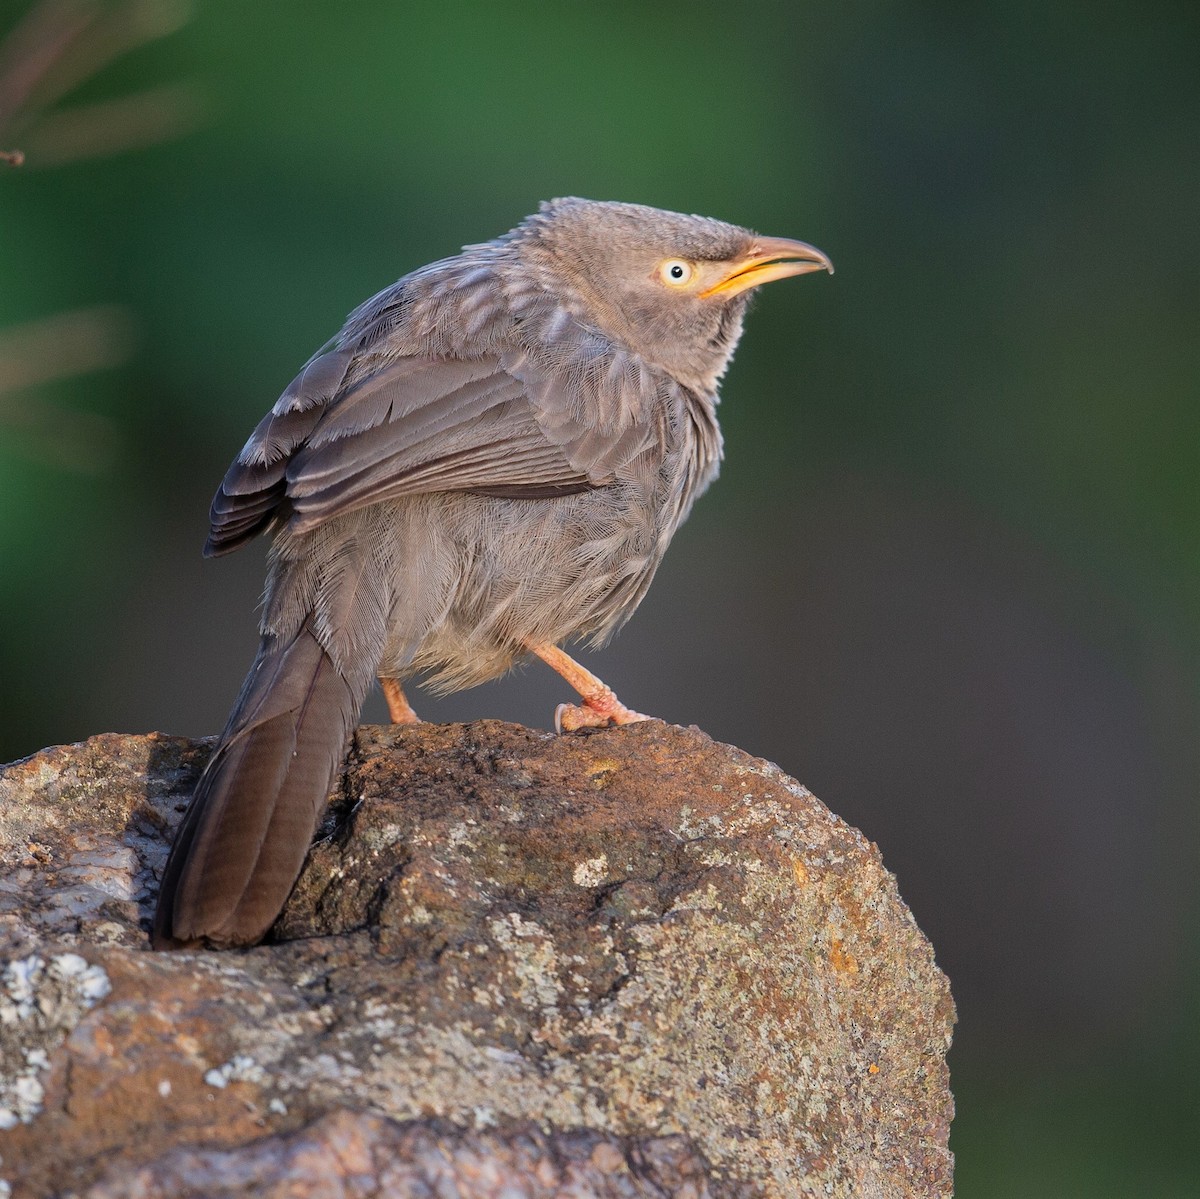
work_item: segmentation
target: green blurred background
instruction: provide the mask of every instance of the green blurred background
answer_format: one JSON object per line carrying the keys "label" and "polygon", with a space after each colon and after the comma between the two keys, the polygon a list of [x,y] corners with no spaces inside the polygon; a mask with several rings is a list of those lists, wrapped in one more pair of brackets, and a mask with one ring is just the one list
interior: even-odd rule
{"label": "green blurred background", "polygon": [[[675,542],[650,597],[614,646],[587,659],[630,704],[773,758],[877,842],[952,981],[961,1016],[952,1058],[960,1197],[1200,1196],[1200,972],[1197,864],[1200,362],[1200,7],[1169,2],[964,5],[854,0],[840,4],[235,2],[25,0],[0,6],[0,147],[28,158],[0,175],[0,761],[107,730],[208,734],[219,730],[252,654],[263,548],[202,562],[208,500],[228,462],[293,373],[355,304],[413,267],[504,231],[548,196],[575,194],[700,212],[819,244],[839,271],[772,286],[759,300],[724,391],[725,472]],[[545,728],[563,685],[533,666],[502,683],[417,708],[436,720],[498,715]]]}

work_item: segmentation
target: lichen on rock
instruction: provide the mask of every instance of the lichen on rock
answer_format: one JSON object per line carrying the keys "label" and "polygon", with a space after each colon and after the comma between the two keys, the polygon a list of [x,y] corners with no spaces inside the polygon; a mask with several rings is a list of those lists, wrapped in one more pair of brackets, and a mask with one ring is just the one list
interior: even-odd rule
{"label": "lichen on rock", "polygon": [[40,1111],[45,1092],[40,1077],[50,1066],[50,1058],[84,1014],[112,990],[104,968],[91,964],[77,953],[61,952],[47,958],[36,954],[7,959],[0,971],[0,1132],[31,1121]]}

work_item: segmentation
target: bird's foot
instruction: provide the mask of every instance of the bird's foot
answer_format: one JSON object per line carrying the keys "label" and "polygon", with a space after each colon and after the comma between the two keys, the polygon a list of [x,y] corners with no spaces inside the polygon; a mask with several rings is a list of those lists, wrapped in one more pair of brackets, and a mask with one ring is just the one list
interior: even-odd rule
{"label": "bird's foot", "polygon": [[414,724],[422,722],[409,703],[398,680],[380,676],[379,681],[387,704],[390,720],[395,724]]}
{"label": "bird's foot", "polygon": [[585,728],[627,724],[652,718],[629,709],[619,701],[611,688],[556,646],[529,641],[524,644],[527,649],[539,657],[571,684],[581,697],[581,705],[560,704],[555,713],[555,728],[558,733]]}
{"label": "bird's foot", "polygon": [[651,717],[631,710],[619,702],[610,690],[607,697],[587,697],[583,704],[559,704],[555,711],[555,728],[557,733],[569,732],[584,728],[626,724],[651,719]]}

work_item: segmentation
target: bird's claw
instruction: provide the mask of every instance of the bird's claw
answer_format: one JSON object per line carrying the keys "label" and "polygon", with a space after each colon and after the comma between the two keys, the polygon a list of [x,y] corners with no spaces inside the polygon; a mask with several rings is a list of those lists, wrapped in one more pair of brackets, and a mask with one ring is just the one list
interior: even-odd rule
{"label": "bird's claw", "polygon": [[571,732],[584,728],[605,727],[611,725],[620,725],[653,719],[648,716],[631,710],[618,703],[614,705],[592,706],[586,703],[579,705],[562,703],[556,707],[554,719],[556,733]]}

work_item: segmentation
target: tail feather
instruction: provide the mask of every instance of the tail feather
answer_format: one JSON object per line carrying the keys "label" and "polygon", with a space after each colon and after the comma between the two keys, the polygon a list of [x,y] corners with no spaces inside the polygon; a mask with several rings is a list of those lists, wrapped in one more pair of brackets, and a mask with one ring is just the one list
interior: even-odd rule
{"label": "tail feather", "polygon": [[307,624],[286,644],[266,636],[225,731],[198,784],[195,795],[176,836],[163,877],[153,932],[155,948],[171,948],[206,940],[219,945],[250,944],[262,938],[282,908],[298,876],[363,698],[342,674]]}

